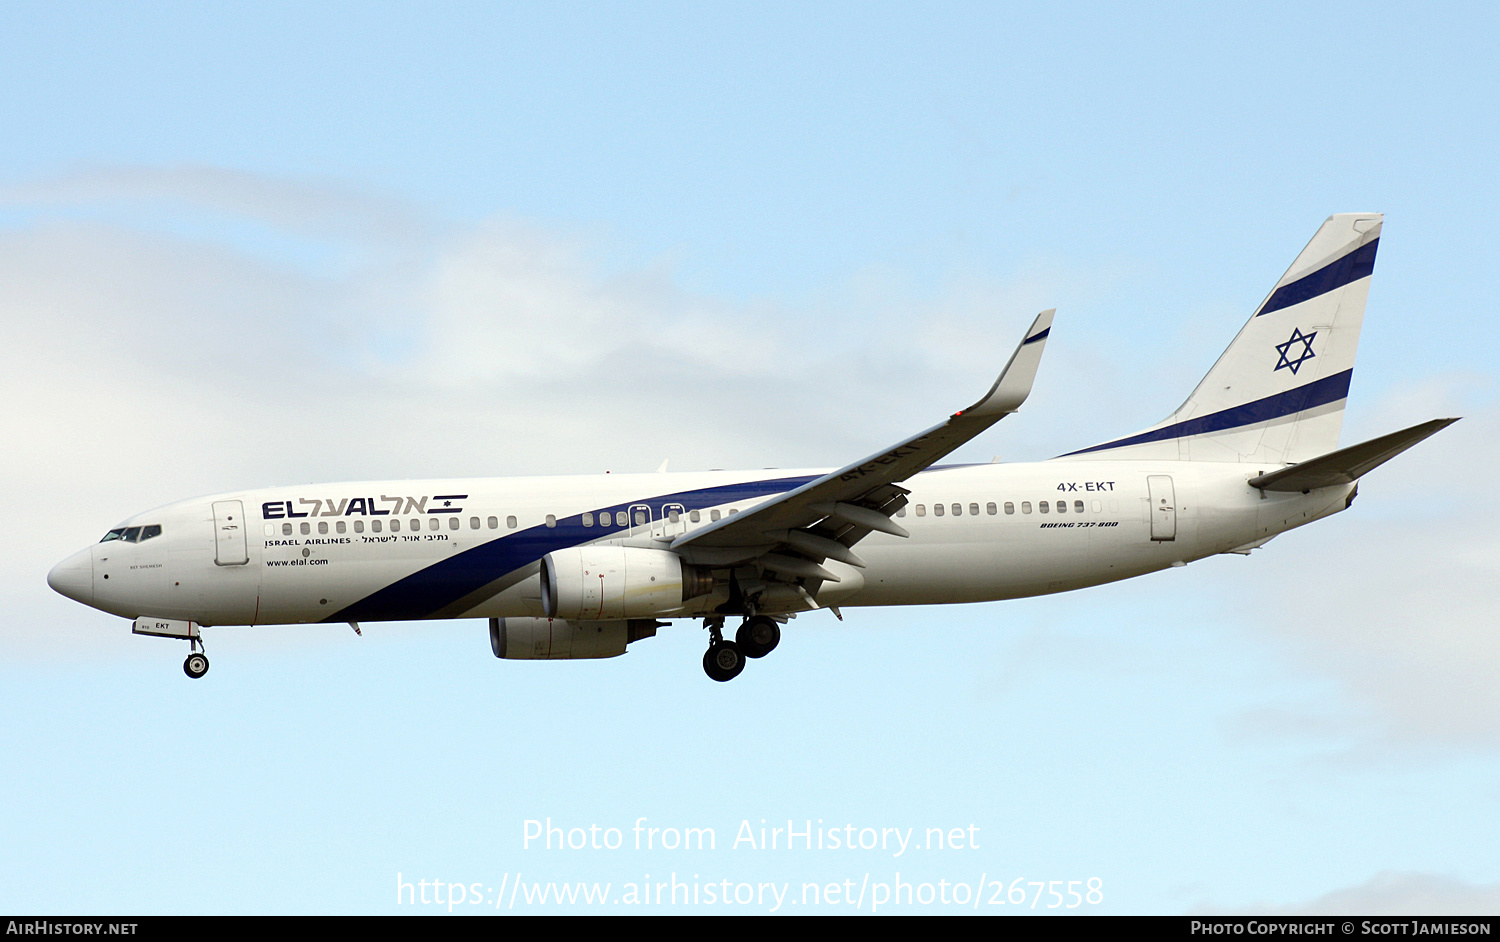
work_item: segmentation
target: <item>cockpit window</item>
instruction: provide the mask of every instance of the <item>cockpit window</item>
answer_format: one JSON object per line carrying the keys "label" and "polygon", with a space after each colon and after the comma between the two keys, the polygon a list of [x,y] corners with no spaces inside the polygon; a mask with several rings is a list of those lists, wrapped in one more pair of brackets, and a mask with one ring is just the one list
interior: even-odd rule
{"label": "cockpit window", "polygon": [[161,525],[150,525],[124,528],[117,528],[110,531],[99,542],[108,542],[114,540],[122,540],[128,542],[140,542],[160,535],[162,531]]}

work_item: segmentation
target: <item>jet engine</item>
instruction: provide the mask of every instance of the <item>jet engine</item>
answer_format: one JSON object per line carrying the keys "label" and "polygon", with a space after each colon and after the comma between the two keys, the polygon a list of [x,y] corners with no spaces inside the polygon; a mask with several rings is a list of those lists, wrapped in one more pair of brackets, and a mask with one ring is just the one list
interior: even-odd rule
{"label": "jet engine", "polygon": [[597,621],[651,617],[681,610],[686,600],[711,591],[713,584],[710,574],[684,564],[680,556],[665,550],[613,545],[592,545],[565,549],[547,555],[542,561],[541,578],[543,608],[548,617]]}
{"label": "jet engine", "polygon": [[614,657],[625,653],[629,643],[655,635],[658,624],[653,620],[645,619],[605,622],[574,622],[561,619],[522,617],[490,618],[490,638],[493,652],[497,658],[514,659],[578,659]]}

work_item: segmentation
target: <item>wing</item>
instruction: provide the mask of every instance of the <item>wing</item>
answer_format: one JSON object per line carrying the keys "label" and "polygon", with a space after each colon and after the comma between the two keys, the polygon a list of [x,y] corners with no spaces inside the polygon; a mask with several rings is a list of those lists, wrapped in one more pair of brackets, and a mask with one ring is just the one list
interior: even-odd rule
{"label": "wing", "polygon": [[1055,310],[1046,310],[1037,317],[985,398],[941,423],[898,444],[778,496],[748,510],[675,539],[670,546],[690,563],[716,567],[735,566],[755,562],[785,577],[840,581],[819,564],[830,558],[861,568],[865,565],[850,548],[871,531],[880,531],[904,538],[909,534],[889,518],[905,505],[907,492],[898,483],[924,470],[1011,413],[1017,411],[1030,392]]}

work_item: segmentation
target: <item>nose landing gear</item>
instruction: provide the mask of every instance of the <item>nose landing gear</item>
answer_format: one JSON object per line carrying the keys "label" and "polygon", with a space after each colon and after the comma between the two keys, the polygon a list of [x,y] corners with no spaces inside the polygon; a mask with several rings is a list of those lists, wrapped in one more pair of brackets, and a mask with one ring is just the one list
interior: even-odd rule
{"label": "nose landing gear", "polygon": [[136,619],[132,627],[132,633],[150,636],[189,640],[190,652],[183,665],[184,673],[190,678],[199,679],[209,670],[209,665],[200,636],[200,624],[194,621],[164,618],[149,616],[141,616]]}
{"label": "nose landing gear", "polygon": [[193,650],[184,661],[183,668],[186,675],[191,678],[196,679],[200,678],[206,674],[210,666],[200,640],[194,638],[189,640]]}

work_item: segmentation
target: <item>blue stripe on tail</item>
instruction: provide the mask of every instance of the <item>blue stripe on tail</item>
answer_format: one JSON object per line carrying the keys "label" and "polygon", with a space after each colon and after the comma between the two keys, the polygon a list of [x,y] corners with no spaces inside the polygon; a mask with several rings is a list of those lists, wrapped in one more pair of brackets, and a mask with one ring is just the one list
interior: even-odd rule
{"label": "blue stripe on tail", "polygon": [[1371,275],[1379,242],[1378,238],[1314,272],[1275,290],[1255,316],[1260,316],[1304,302]]}
{"label": "blue stripe on tail", "polygon": [[1347,398],[1352,373],[1352,369],[1240,406],[1184,421],[1126,438],[1069,453],[1062,457],[1173,439],[1194,435],[1223,432],[1272,420]]}

